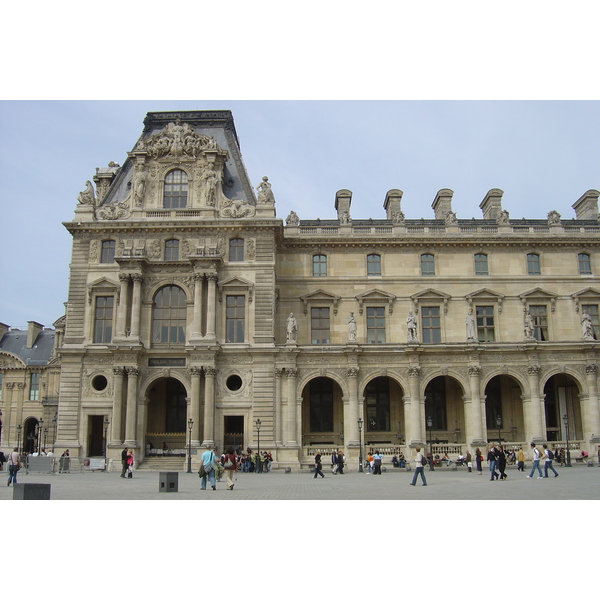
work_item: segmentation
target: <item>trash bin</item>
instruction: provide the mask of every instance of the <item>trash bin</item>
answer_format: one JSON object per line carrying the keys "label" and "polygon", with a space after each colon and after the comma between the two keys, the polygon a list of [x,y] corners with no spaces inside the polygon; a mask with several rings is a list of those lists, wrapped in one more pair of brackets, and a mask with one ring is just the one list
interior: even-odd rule
{"label": "trash bin", "polygon": [[159,472],[159,492],[178,492],[178,472]]}
{"label": "trash bin", "polygon": [[35,483],[18,483],[13,485],[13,500],[50,500],[51,488],[51,484]]}

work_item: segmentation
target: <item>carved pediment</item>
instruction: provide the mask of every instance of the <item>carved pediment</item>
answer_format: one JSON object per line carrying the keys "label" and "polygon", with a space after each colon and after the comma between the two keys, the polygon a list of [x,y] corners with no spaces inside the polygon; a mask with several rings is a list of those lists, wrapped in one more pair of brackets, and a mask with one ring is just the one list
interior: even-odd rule
{"label": "carved pediment", "polygon": [[105,277],[102,277],[88,284],[87,288],[88,302],[91,306],[93,296],[110,295],[118,293],[119,289],[118,284],[110,280]]}
{"label": "carved pediment", "polygon": [[5,369],[20,369],[26,367],[26,363],[13,354],[4,351],[0,351],[0,368]]}
{"label": "carved pediment", "polygon": [[572,294],[571,296],[575,304],[576,312],[579,313],[581,304],[596,303],[600,303],[600,291],[590,287],[589,287]]}
{"label": "carved pediment", "polygon": [[411,300],[413,301],[415,313],[418,313],[419,304],[430,302],[443,305],[444,314],[447,314],[447,304],[451,297],[449,294],[431,288],[426,289],[410,296]]}
{"label": "carved pediment", "polygon": [[333,314],[337,316],[337,305],[342,296],[320,289],[300,297],[303,302],[304,310],[304,314],[307,314],[308,310],[308,303],[328,303],[333,305]]}
{"label": "carved pediment", "polygon": [[388,305],[389,314],[393,314],[393,303],[396,298],[396,296],[390,293],[377,289],[373,289],[356,296],[356,298],[359,304],[359,314],[363,314],[363,304],[366,302],[372,302],[380,304],[384,303]]}
{"label": "carved pediment", "polygon": [[223,301],[222,300],[223,293],[236,292],[248,293],[249,302],[251,303],[253,299],[253,291],[254,285],[252,282],[239,277],[234,276],[218,282],[219,296],[219,302]]}
{"label": "carved pediment", "polygon": [[502,304],[505,297],[503,294],[494,291],[487,288],[483,288],[465,296],[470,307],[475,302],[490,302],[498,304],[498,311],[502,313]]}
{"label": "carved pediment", "polygon": [[551,311],[554,312],[555,310],[555,305],[558,295],[554,293],[550,292],[539,287],[537,287],[524,293],[519,295],[524,308],[531,302],[549,302],[551,305]]}

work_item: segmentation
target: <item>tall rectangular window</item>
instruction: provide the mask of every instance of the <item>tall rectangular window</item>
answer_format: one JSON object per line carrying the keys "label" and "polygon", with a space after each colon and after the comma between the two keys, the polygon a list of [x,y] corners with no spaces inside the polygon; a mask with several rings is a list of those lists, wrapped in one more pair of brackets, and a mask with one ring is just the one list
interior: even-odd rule
{"label": "tall rectangular window", "polygon": [[592,274],[591,265],[591,259],[589,253],[581,253],[578,255],[579,275],[585,275]]}
{"label": "tall rectangular window", "polygon": [[421,258],[421,275],[427,276],[431,276],[435,275],[435,271],[434,256],[433,254],[422,254],[420,258]]}
{"label": "tall rectangular window", "polygon": [[188,186],[188,181],[187,174],[183,171],[179,169],[174,169],[166,175],[164,184],[163,207],[166,209],[180,209],[185,208],[187,204]]}
{"label": "tall rectangular window", "polygon": [[390,406],[389,379],[386,377],[378,377],[368,383],[365,391],[365,395],[367,411],[367,431],[390,431]]}
{"label": "tall rectangular window", "polygon": [[114,296],[97,296],[95,302],[94,325],[93,343],[110,343],[112,339],[113,313]]}
{"label": "tall rectangular window", "polygon": [[483,342],[491,342],[495,341],[494,316],[493,306],[476,306],[476,317],[478,341]]}
{"label": "tall rectangular window", "polygon": [[235,238],[230,240],[229,245],[229,262],[244,262],[244,239],[239,238]]}
{"label": "tall rectangular window", "polygon": [[421,319],[423,343],[441,343],[441,332],[440,309],[437,307],[422,307],[421,312]]}
{"label": "tall rectangular window", "polygon": [[309,387],[310,401],[309,399],[310,415],[310,432],[333,432],[333,380],[325,377],[319,377],[310,381]]}
{"label": "tall rectangular window", "polygon": [[29,401],[39,401],[40,374],[41,373],[31,373],[30,378],[30,382]]}
{"label": "tall rectangular window", "polygon": [[330,310],[328,307],[318,308],[311,308],[311,336],[312,344],[330,344]]}
{"label": "tall rectangular window", "polygon": [[540,256],[536,253],[529,253],[527,256],[527,267],[528,275],[541,275],[540,260]]}
{"label": "tall rectangular window", "polygon": [[327,257],[324,255],[313,255],[313,276],[327,276]]}
{"label": "tall rectangular window", "polygon": [[544,305],[534,305],[529,307],[529,311],[533,319],[533,324],[534,328],[533,337],[539,341],[549,341],[548,331],[547,312],[547,307]]}
{"label": "tall rectangular window", "polygon": [[367,307],[367,343],[372,344],[386,343],[385,326],[385,307]]}
{"label": "tall rectangular window", "polygon": [[371,254],[367,256],[367,276],[381,276],[381,256],[377,254]]}
{"label": "tall rectangular window", "polygon": [[179,261],[179,240],[172,239],[165,242],[165,255],[164,257],[165,261]]}
{"label": "tall rectangular window", "polygon": [[226,343],[243,343],[245,339],[245,296],[226,296]]}
{"label": "tall rectangular window", "polygon": [[113,240],[106,240],[102,242],[101,253],[101,263],[110,264],[114,263],[115,250],[116,246],[116,242]]}
{"label": "tall rectangular window", "polygon": [[475,262],[475,275],[481,276],[489,274],[488,267],[488,258],[486,254],[475,254],[474,260]]}

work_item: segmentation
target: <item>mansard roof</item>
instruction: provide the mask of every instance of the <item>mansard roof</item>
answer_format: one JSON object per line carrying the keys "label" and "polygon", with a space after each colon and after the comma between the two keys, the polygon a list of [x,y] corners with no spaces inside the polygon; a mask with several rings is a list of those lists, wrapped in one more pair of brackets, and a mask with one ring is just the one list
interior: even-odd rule
{"label": "mansard roof", "polygon": [[0,352],[10,354],[16,356],[27,366],[46,366],[50,359],[53,350],[55,333],[53,329],[45,329],[39,332],[31,348],[27,348],[27,340],[28,334],[27,330],[11,329],[0,339]]}

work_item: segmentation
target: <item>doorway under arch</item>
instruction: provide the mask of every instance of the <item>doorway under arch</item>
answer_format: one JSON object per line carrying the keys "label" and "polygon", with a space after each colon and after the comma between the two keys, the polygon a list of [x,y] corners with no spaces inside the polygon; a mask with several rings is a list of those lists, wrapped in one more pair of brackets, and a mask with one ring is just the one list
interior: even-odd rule
{"label": "doorway under arch", "polygon": [[[500,429],[500,437],[502,444],[523,442],[526,438],[522,396],[523,392],[518,381],[510,375],[498,375],[491,378],[485,388],[485,423],[488,441],[498,441],[498,430]],[[500,420],[500,428],[498,426],[498,416]]]}
{"label": "doorway under arch", "polygon": [[437,376],[427,384],[425,391],[425,420],[432,418],[431,436],[436,438],[435,442],[446,444],[460,444],[465,442],[464,391],[459,382],[451,376]]}
{"label": "doorway under arch", "polygon": [[405,433],[405,425],[403,399],[403,392],[401,386],[392,378],[385,376],[380,376],[372,379],[366,384],[364,392],[364,412],[361,416],[365,424],[364,440],[366,447],[385,446],[395,446],[402,443]]}
{"label": "doorway under arch", "polygon": [[164,456],[169,455],[185,455],[186,448],[187,422],[187,394],[185,386],[177,379],[170,377],[155,380],[148,392],[148,401],[146,431],[146,455]]}
{"label": "doorway under arch", "polygon": [[343,413],[342,389],[336,381],[328,377],[316,377],[307,383],[302,392],[302,437],[304,446],[314,446],[329,445],[337,448],[344,446]]}
{"label": "doorway under arch", "polygon": [[23,428],[22,448],[22,452],[28,454],[32,454],[38,450],[39,421],[35,418],[31,417],[25,420]]}
{"label": "doorway under arch", "polygon": [[551,441],[566,441],[567,435],[565,428],[565,415],[568,428],[568,437],[569,441],[583,440],[582,418],[578,384],[571,375],[561,373],[553,376],[546,383],[544,387],[545,402],[544,400],[546,428],[546,440]]}

